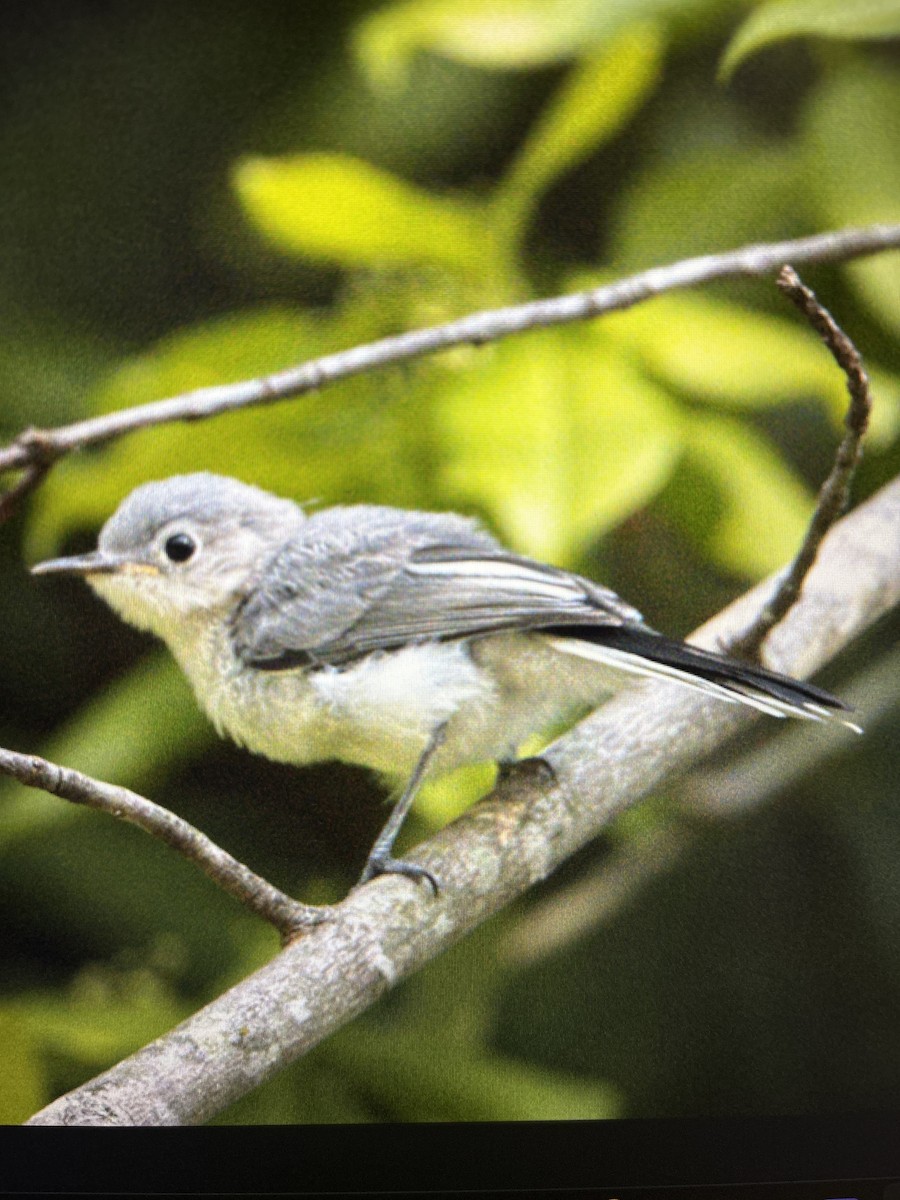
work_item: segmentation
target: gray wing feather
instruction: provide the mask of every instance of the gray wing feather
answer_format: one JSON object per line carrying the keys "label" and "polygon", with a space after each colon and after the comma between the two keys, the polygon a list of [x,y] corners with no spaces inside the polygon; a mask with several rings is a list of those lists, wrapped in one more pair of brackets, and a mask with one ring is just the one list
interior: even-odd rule
{"label": "gray wing feather", "polygon": [[298,535],[281,548],[262,570],[255,587],[236,612],[232,630],[235,650],[248,665],[275,670],[305,663],[341,664],[368,652],[398,647],[408,642],[481,636],[492,631],[582,624],[616,626],[641,620],[640,614],[609,591],[583,578],[507,552],[474,522],[451,514],[428,514],[362,506],[327,510],[310,518]]}

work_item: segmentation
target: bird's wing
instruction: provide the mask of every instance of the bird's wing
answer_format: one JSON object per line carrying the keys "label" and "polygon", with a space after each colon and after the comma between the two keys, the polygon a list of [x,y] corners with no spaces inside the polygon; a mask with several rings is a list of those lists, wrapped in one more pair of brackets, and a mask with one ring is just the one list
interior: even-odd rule
{"label": "bird's wing", "polygon": [[[247,664],[262,669],[282,669],[303,664],[341,664],[369,652],[399,647],[409,642],[476,637],[494,631],[585,626],[617,626],[642,620],[639,613],[608,590],[576,575],[507,552],[472,522],[451,515],[401,514],[362,524],[348,524],[347,516],[358,510],[346,509],[343,521],[332,516],[334,509],[321,514],[317,529],[312,518],[300,536],[287,544],[265,568],[256,586],[234,615],[233,636],[236,651]],[[371,510],[365,512],[390,514],[392,510]]]}

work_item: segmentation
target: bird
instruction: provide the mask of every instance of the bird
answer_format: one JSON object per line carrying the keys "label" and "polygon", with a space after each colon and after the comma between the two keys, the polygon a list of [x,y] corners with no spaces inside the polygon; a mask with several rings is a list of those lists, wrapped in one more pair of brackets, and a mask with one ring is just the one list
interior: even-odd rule
{"label": "bird", "polygon": [[631,674],[679,684],[728,703],[743,704],[768,715],[853,724],[843,701],[809,683],[667,637],[650,627],[636,609],[596,581],[508,550],[476,520],[462,515],[359,504],[308,510],[300,504],[234,478],[199,472],[144,483],[129,493],[102,527],[94,552],[37,563],[33,574],[78,574],[126,622],[156,635],[167,645],[219,733],[272,760],[298,765],[334,760],[365,766],[405,785],[367,859],[360,884],[386,872],[428,881],[437,893],[440,880],[425,867],[393,855],[394,842],[422,782],[471,762],[495,761],[506,770],[527,738],[600,703]]}

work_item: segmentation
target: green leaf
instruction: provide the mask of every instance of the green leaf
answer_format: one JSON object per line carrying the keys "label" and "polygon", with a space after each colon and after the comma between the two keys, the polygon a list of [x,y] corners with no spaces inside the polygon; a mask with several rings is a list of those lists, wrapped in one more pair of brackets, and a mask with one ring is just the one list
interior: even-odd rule
{"label": "green leaf", "polygon": [[509,237],[523,232],[530,211],[551,182],[617,133],[651,92],[659,76],[662,41],[658,28],[645,24],[630,27],[574,69],[554,99],[545,109],[522,148],[506,179],[502,182],[494,200],[496,219]]}
{"label": "green leaf", "polygon": [[736,420],[696,415],[688,422],[685,434],[687,453],[664,497],[667,509],[688,536],[721,566],[740,575],[754,579],[785,566],[798,550],[813,509],[813,499],[804,485],[764,438]]}
{"label": "green leaf", "polygon": [[[98,778],[140,790],[149,790],[175,767],[215,738],[212,727],[200,711],[180,670],[168,655],[159,654],[135,668],[127,676],[108,685],[101,694],[91,700],[40,749],[44,757]],[[22,838],[39,838],[74,821],[83,819],[89,810],[41,791],[4,779],[0,783],[0,851],[4,852]]]}
{"label": "green leaf", "polygon": [[16,1013],[42,1047],[76,1060],[91,1069],[101,1068],[134,1051],[171,1028],[187,1015],[186,1009],[150,969],[123,971],[94,965],[82,971],[65,994],[35,993],[9,1003],[8,1007]]}
{"label": "green leaf", "polygon": [[354,40],[357,55],[375,86],[396,87],[404,81],[411,56],[423,49],[460,62],[491,69],[527,69],[564,60],[582,48],[586,37],[592,36],[596,0],[407,0],[382,7],[358,25]]}
{"label": "green leaf", "polygon": [[727,80],[742,61],[765,46],[791,38],[810,36],[844,40],[892,38],[900,35],[900,0],[770,0],[759,7],[745,20],[727,47],[720,66],[720,77]]}
{"label": "green leaf", "polygon": [[45,1104],[48,1100],[46,1079],[37,1039],[16,1005],[7,1003],[0,1010],[0,1043],[3,1059],[0,1093],[0,1125],[20,1124]]}
{"label": "green leaf", "polygon": [[566,61],[602,46],[626,27],[638,21],[664,19],[669,28],[704,29],[708,14],[732,9],[734,0],[581,0],[404,0],[381,7],[357,26],[354,49],[374,86],[393,89],[404,84],[413,55],[422,50],[477,68],[497,70],[529,70]]}
{"label": "green leaf", "polygon": [[[610,242],[617,270],[634,270],[713,251],[721,251],[750,242],[782,239],[805,232],[798,224],[801,197],[802,163],[794,146],[751,146],[742,142],[733,146],[721,145],[683,148],[672,158],[647,157],[639,163],[633,182],[622,189]],[[703,221],[695,219],[698,212],[703,212]]]}
{"label": "green leaf", "polygon": [[468,1048],[456,1041],[449,1052],[438,1030],[430,1036],[420,1028],[406,1033],[395,1029],[386,1034],[351,1026],[330,1043],[329,1057],[337,1057],[347,1075],[354,1080],[357,1089],[373,1098],[376,1111],[388,1111],[394,1120],[496,1120],[524,1120],[606,1119],[619,1115],[621,1103],[613,1088],[605,1083],[583,1082],[573,1077],[504,1058],[479,1046]]}
{"label": "green leaf", "polygon": [[[824,402],[836,426],[842,423],[849,403],[845,377],[810,329],[789,319],[768,315],[696,293],[676,291],[619,313],[608,314],[601,325],[593,326],[597,336],[637,355],[648,374],[689,398],[724,408],[763,409],[812,396]],[[900,432],[900,379],[870,364],[868,369],[874,401],[866,445],[877,450],[891,444]],[[576,277],[573,287],[580,288],[596,285],[597,277]]]}
{"label": "green leaf", "polygon": [[234,171],[234,186],[248,216],[264,235],[284,250],[312,259],[354,267],[435,264],[466,271],[478,269],[490,247],[482,211],[471,200],[436,196],[366,162],[340,153],[315,153],[282,158],[245,158]]}
{"label": "green leaf", "polygon": [[588,539],[598,536],[647,502],[665,483],[681,448],[678,414],[668,397],[608,348],[598,352],[595,341],[580,330],[567,330],[502,344],[487,351],[479,368],[459,373],[434,400],[436,422],[445,459],[442,474],[444,485],[460,502],[487,512],[515,546],[542,559],[569,562]]}
{"label": "green leaf", "polygon": [[[893,70],[859,61],[821,84],[805,115],[806,190],[823,228],[900,221],[900,80]],[[893,335],[900,334],[900,255],[895,251],[848,264],[843,270],[872,312]]]}
{"label": "green leaf", "polygon": [[848,403],[844,376],[808,328],[787,318],[771,316],[697,294],[684,292],[665,295],[604,319],[601,335],[639,355],[648,372],[691,398],[730,408],[763,408],[811,396],[823,399],[837,420],[841,419]]}

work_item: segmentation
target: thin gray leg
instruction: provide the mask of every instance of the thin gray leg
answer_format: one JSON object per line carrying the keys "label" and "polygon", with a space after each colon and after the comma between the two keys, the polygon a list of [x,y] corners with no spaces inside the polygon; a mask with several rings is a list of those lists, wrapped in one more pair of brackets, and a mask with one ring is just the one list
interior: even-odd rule
{"label": "thin gray leg", "polygon": [[435,876],[424,867],[391,857],[393,846],[433,757],[444,741],[446,729],[446,721],[435,729],[422,753],[410,778],[373,846],[359,881],[359,886],[379,875],[389,873],[401,874],[414,879],[426,878],[431,885],[435,894],[439,892],[439,883]]}

